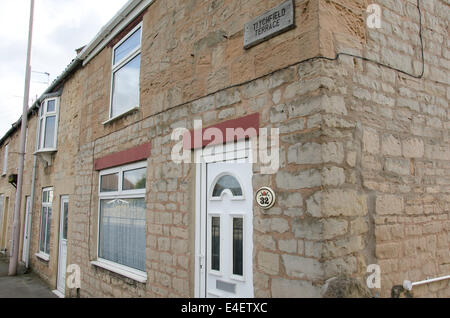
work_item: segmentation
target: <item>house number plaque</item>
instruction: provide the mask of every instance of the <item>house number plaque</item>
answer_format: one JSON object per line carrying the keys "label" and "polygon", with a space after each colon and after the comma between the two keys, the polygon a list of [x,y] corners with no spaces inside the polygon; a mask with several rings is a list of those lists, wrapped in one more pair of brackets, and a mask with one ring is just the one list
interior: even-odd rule
{"label": "house number plaque", "polygon": [[272,189],[267,187],[263,187],[256,192],[256,199],[257,203],[261,208],[265,209],[269,209],[273,207],[275,203],[276,197],[275,193]]}

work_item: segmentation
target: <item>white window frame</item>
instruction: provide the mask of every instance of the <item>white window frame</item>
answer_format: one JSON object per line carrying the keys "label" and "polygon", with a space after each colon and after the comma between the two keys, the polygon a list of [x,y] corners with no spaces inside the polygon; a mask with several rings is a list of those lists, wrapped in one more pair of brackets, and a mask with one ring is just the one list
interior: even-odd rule
{"label": "white window frame", "polygon": [[[48,98],[43,101],[39,110],[39,118],[37,138],[37,143],[36,141],[37,149],[35,149],[39,152],[56,151],[57,149],[58,131],[59,115],[60,97],[51,97],[53,98]],[[46,121],[47,117],[51,117],[52,116],[56,116],[55,121],[54,148],[44,148],[45,137],[46,133]],[[49,101],[55,101],[55,112],[47,112],[47,106]],[[43,126],[41,128],[41,121]]]}
{"label": "white window frame", "polygon": [[[128,199],[142,199],[146,200],[146,194],[147,184],[145,189],[129,190],[122,190],[123,180],[123,173],[127,171],[145,168],[148,170],[147,160],[142,162],[140,162],[122,166],[104,170],[99,173],[98,194],[99,192],[98,206],[97,239],[97,259],[91,262],[92,265],[100,267],[119,274],[137,281],[143,283],[147,282],[147,273],[112,261],[100,258],[99,254],[100,244],[100,220],[101,200]],[[101,178],[105,175],[116,174],[114,173],[119,173],[118,187],[118,191],[105,192],[101,192]]]}
{"label": "white window frame", "polygon": [[[123,116],[128,113],[140,108],[140,92],[138,95],[138,105],[135,106],[119,114],[112,116],[113,99],[114,79],[114,74],[118,71],[124,66],[138,55],[141,54],[142,38],[142,27],[143,23],[141,22],[135,27],[114,46],[112,50],[111,65],[112,66],[111,71],[110,101],[109,110],[108,120],[103,123],[104,124],[108,123]],[[114,59],[115,55],[115,50],[122,44],[132,35],[140,28],[141,29],[139,45],[132,51],[127,55],[120,60],[115,63]],[[140,80],[139,82],[139,88],[140,86]]]}
{"label": "white window frame", "polygon": [[[40,228],[39,245],[39,252],[35,255],[38,257],[46,261],[48,261],[50,257],[50,252],[49,250],[47,254],[46,252],[41,250],[42,236],[42,231],[44,231],[42,227],[42,219],[44,215],[43,214],[44,207],[52,209],[52,214],[53,216],[53,199],[52,202],[43,202],[44,192],[54,192],[54,188],[52,187],[46,187],[48,188],[43,188],[42,192],[41,203],[41,215],[40,224],[41,230]],[[51,231],[51,224],[50,222],[50,229],[47,228],[48,221],[47,221],[45,226],[45,232],[50,231]],[[46,220],[48,220],[48,210],[47,213],[47,218]],[[47,233],[45,233],[45,238],[47,237]],[[45,241],[44,246],[45,247],[46,246]],[[54,198],[53,196],[52,194],[52,198]]]}
{"label": "white window frame", "polygon": [[4,153],[2,169],[2,176],[5,176],[7,174],[8,162],[9,148],[9,144],[6,144],[5,148],[4,149]]}

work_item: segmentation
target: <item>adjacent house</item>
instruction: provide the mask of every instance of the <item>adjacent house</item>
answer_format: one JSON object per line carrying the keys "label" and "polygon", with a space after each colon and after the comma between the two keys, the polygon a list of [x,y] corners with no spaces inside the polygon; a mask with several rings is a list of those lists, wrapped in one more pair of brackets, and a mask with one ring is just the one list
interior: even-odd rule
{"label": "adjacent house", "polygon": [[[450,140],[448,2],[441,0],[413,1],[374,0],[382,11],[380,28],[366,25],[368,0],[255,0],[193,1],[130,0],[79,54],[30,109],[21,213],[21,260],[60,294],[67,297],[325,297],[333,278],[348,277],[360,283],[371,296],[390,297],[394,286],[450,275]],[[14,178],[21,125],[19,120],[0,141],[0,249],[9,252],[15,196]],[[413,287],[413,296],[450,297],[449,279]],[[268,147],[277,165],[268,170],[265,155]],[[366,285],[368,275],[379,273],[380,282]],[[256,193],[264,187],[262,195],[273,203],[255,200]],[[184,161],[174,160],[174,153],[184,153]],[[184,140],[173,138],[178,128]],[[242,132],[228,136],[228,129]],[[224,145],[215,138],[225,136]],[[379,271],[367,271],[377,264]]]}

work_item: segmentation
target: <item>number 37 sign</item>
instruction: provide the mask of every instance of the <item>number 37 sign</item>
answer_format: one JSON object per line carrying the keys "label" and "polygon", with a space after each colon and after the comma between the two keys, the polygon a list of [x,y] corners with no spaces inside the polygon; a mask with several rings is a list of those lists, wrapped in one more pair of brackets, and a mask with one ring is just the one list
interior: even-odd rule
{"label": "number 37 sign", "polygon": [[275,201],[276,197],[274,192],[271,188],[265,187],[263,187],[258,190],[255,197],[258,205],[262,208],[264,209],[268,209],[272,208],[275,203]]}

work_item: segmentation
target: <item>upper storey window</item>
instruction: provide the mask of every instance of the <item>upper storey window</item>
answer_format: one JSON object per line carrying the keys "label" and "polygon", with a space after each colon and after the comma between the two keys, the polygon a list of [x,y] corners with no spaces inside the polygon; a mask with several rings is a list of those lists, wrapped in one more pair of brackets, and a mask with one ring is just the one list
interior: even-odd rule
{"label": "upper storey window", "polygon": [[109,118],[111,119],[119,116],[135,108],[139,107],[140,65],[141,63],[141,44],[142,24],[140,24],[128,34],[113,48],[112,71],[112,85],[111,104]]}
{"label": "upper storey window", "polygon": [[39,113],[39,126],[38,143],[37,143],[39,151],[46,150],[56,150],[57,140],[57,126],[58,120],[59,102],[59,98],[50,98],[43,101]]}
{"label": "upper storey window", "polygon": [[8,166],[8,156],[9,148],[9,144],[7,144],[4,149],[3,168],[2,166],[2,176],[6,175]]}

